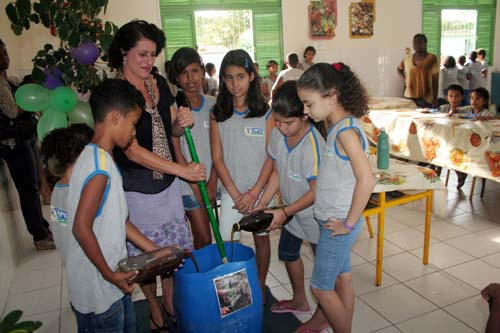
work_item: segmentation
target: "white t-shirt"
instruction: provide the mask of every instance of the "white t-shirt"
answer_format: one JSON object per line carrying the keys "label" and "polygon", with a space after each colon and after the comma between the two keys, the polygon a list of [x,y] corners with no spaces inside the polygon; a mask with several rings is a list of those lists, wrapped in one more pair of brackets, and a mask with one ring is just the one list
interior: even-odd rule
{"label": "white t-shirt", "polygon": [[216,79],[212,77],[209,76],[205,78],[207,82],[208,90],[208,94],[211,94],[212,91],[215,91],[215,95],[217,95],[218,91],[218,83]]}
{"label": "white t-shirt", "polygon": [[288,68],[288,69],[281,71],[278,76],[276,82],[277,82],[281,79],[285,82],[291,80],[298,80],[304,71],[300,69],[296,68]]}
{"label": "white t-shirt", "polygon": [[467,80],[466,76],[469,72],[469,70],[467,66],[465,66],[457,65],[457,77],[458,83],[464,90],[468,90],[469,88],[468,80]]}
{"label": "white t-shirt", "polygon": [[473,90],[480,87],[484,87],[484,81],[482,75],[483,66],[482,66],[480,62],[476,61],[477,62],[471,62],[466,65],[468,68],[471,76],[469,84],[469,90]]}
{"label": "white t-shirt", "polygon": [[301,62],[302,69],[305,71],[310,67],[315,64],[313,63],[309,64],[304,60],[305,61]]}
{"label": "white t-shirt", "polygon": [[458,79],[458,70],[456,67],[452,68],[445,68],[445,67],[441,69],[442,80],[442,87],[445,91],[452,84],[459,84]]}
{"label": "white t-shirt", "polygon": [[65,265],[70,302],[77,311],[84,314],[94,312],[98,314],[105,312],[115,302],[124,296],[123,292],[113,284],[107,281],[89,259],[72,233],[75,216],[82,190],[91,179],[99,174],[107,177],[107,184],[100,205],[93,223],[93,231],[96,237],[104,258],[111,270],[115,271],[119,260],[127,257],[126,244],[126,220],[128,216],[128,210],[123,187],[122,177],[111,156],[105,151],[94,144],[89,144],[84,149],[74,165],[69,185],[67,205],[68,218],[66,232],[63,237],[68,241],[63,254]]}

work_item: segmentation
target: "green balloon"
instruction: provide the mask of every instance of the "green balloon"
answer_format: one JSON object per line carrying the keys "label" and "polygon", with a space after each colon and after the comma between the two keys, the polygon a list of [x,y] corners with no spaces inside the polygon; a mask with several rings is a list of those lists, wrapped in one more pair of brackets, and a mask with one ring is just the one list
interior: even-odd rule
{"label": "green balloon", "polygon": [[82,123],[88,126],[93,129],[95,129],[95,122],[92,113],[91,108],[88,102],[78,101],[75,107],[72,111],[68,112],[67,115],[68,119],[71,124],[78,124]]}
{"label": "green balloon", "polygon": [[40,85],[32,83],[28,83],[18,88],[15,94],[15,100],[17,105],[22,109],[26,111],[35,112],[47,109],[50,104],[50,95],[48,89]]}
{"label": "green balloon", "polygon": [[42,140],[49,133],[53,130],[57,128],[67,128],[67,121],[66,114],[60,112],[52,108],[50,108],[44,112],[38,123],[37,127],[37,131],[39,139]]}
{"label": "green balloon", "polygon": [[51,109],[55,110],[62,113],[66,113],[72,110],[76,106],[77,102],[77,96],[75,92],[70,88],[66,86],[60,86],[50,92],[50,105]]}

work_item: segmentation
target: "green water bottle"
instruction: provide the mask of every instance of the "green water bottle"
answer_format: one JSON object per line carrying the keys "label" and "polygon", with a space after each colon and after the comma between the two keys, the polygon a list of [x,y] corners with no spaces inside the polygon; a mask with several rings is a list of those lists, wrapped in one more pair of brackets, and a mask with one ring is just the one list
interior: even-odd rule
{"label": "green water bottle", "polygon": [[381,128],[381,131],[378,136],[377,151],[377,168],[380,169],[388,169],[389,167],[389,139],[387,133],[386,133],[384,128]]}

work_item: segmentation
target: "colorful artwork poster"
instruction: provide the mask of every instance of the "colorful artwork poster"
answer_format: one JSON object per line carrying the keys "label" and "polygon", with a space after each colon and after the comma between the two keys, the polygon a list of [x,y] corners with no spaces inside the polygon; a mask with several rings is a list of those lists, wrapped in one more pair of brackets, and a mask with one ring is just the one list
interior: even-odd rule
{"label": "colorful artwork poster", "polygon": [[350,38],[369,38],[373,36],[374,32],[375,8],[375,2],[354,2],[350,4],[349,11],[349,22]]}
{"label": "colorful artwork poster", "polygon": [[332,39],[335,35],[335,29],[337,22],[337,0],[324,0],[322,1],[310,1],[309,8],[309,19],[310,35],[312,39]]}
{"label": "colorful artwork poster", "polygon": [[222,317],[225,317],[252,304],[252,296],[246,269],[245,269],[213,279],[219,303],[220,311]]}

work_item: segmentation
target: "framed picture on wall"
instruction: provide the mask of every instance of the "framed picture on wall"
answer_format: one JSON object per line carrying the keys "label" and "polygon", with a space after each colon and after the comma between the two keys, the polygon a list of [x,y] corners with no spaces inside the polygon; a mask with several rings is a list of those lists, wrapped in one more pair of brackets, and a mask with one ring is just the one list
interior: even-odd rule
{"label": "framed picture on wall", "polygon": [[352,2],[349,7],[349,26],[350,38],[369,38],[373,36],[374,32],[375,10],[375,1],[364,1],[362,2]]}
{"label": "framed picture on wall", "polygon": [[308,8],[309,21],[310,37],[313,39],[332,39],[335,35],[335,29],[337,22],[337,0],[323,0],[321,1],[310,1]]}

